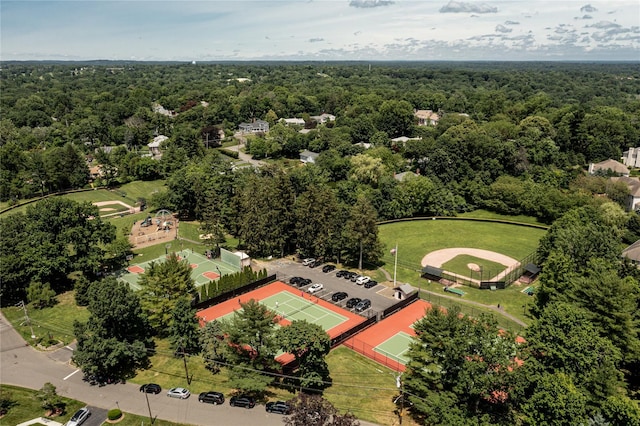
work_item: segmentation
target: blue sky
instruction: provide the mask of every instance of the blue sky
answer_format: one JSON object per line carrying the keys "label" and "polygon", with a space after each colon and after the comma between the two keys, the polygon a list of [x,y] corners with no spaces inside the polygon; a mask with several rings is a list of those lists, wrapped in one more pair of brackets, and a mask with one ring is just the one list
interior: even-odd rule
{"label": "blue sky", "polygon": [[119,1],[80,0],[64,1],[0,0],[0,60],[89,60],[93,59],[209,61],[224,60],[640,60],[640,0],[581,1],[524,1],[376,0],[216,1],[151,1],[147,0]]}

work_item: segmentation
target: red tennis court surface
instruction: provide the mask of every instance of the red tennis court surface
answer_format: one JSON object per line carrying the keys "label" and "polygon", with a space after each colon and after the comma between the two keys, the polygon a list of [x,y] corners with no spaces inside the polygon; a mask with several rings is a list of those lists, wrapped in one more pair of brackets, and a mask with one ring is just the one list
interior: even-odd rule
{"label": "red tennis court surface", "polygon": [[[222,317],[235,311],[241,309],[240,302],[245,303],[252,299],[259,301],[281,292],[287,292],[292,294],[315,302],[320,306],[347,318],[347,320],[327,331],[331,339],[345,331],[364,321],[366,319],[323,300],[278,281],[275,282],[242,295],[237,298],[232,299],[213,306],[198,312],[196,315],[202,319],[201,325],[204,325],[204,321],[210,321]],[[282,364],[286,364],[294,359],[293,355],[286,353],[277,357],[276,360]],[[279,319],[280,326],[286,326],[291,323],[286,319]]]}
{"label": "red tennis court surface", "polygon": [[389,358],[382,354],[375,351],[374,348],[400,332],[405,332],[411,336],[415,336],[415,331],[411,326],[419,319],[425,316],[425,310],[433,308],[431,304],[422,300],[418,300],[374,325],[357,334],[342,344],[368,357],[381,364],[398,371],[405,371],[405,366],[396,360]]}
{"label": "red tennis court surface", "polygon": [[127,266],[127,270],[132,273],[139,274],[144,273],[145,270],[141,267],[137,265],[133,265],[128,267]]}
{"label": "red tennis court surface", "polygon": [[[204,272],[202,275],[210,280],[215,280],[219,278],[220,276],[220,275],[214,272],[208,271],[209,272]],[[197,265],[196,266],[197,268]]]}

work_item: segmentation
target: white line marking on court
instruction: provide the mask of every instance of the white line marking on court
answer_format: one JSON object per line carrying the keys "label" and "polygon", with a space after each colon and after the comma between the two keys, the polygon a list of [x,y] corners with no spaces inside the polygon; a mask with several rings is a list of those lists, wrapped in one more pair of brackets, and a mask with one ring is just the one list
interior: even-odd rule
{"label": "white line marking on court", "polygon": [[65,377],[64,376],[63,380],[66,380],[71,377],[75,374],[80,371],[80,369],[76,369],[76,370]]}

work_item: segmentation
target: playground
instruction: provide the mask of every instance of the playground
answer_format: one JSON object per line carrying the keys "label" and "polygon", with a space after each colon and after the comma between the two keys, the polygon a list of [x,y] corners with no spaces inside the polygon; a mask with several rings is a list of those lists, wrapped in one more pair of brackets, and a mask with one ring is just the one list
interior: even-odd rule
{"label": "playground", "polygon": [[167,210],[159,210],[153,217],[149,215],[141,221],[137,221],[133,223],[129,239],[130,243],[137,249],[161,243],[168,243],[176,239],[178,235],[179,219]]}
{"label": "playground", "polygon": [[[206,257],[205,255],[189,250],[175,252],[179,259],[188,261],[192,269],[191,276],[194,280],[197,288],[213,280],[217,279],[222,275],[231,274],[240,271],[239,267],[235,265]],[[158,258],[143,263],[130,265],[117,279],[127,282],[132,290],[137,291],[142,288],[137,284],[140,275],[148,269],[151,262],[163,262],[167,258],[167,254]]]}
{"label": "playground", "polygon": [[421,300],[418,300],[346,341],[344,345],[381,364],[397,371],[404,371],[408,359],[406,355],[415,332],[412,325],[425,315],[425,311],[432,308],[431,304]]}
{"label": "playground", "polygon": [[[364,321],[363,317],[352,313],[308,293],[300,292],[286,284],[277,281],[270,284],[235,298],[203,310],[197,313],[203,323],[208,321],[229,319],[237,311],[242,309],[241,304],[253,299],[258,301],[277,314],[278,326],[287,326],[294,320],[304,320],[322,327],[328,334],[332,338]],[[291,361],[294,357],[288,353],[277,357],[278,362],[285,363]]]}

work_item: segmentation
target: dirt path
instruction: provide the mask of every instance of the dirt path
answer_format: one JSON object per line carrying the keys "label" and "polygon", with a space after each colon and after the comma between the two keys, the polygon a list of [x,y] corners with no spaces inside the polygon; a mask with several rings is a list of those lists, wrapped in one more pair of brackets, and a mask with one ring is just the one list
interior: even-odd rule
{"label": "dirt path", "polygon": [[518,261],[508,256],[502,254],[487,250],[471,248],[450,248],[433,251],[424,256],[421,262],[422,267],[428,265],[438,267],[459,255],[468,255],[488,260],[502,264],[508,267],[518,263]]}

